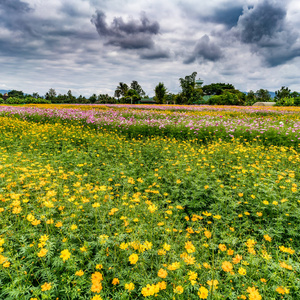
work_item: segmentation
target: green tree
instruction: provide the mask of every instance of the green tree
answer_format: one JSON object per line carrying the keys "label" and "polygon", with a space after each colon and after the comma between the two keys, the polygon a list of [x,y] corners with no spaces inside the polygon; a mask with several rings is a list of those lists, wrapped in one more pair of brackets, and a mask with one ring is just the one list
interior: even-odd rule
{"label": "green tree", "polygon": [[90,103],[95,103],[97,100],[97,95],[94,93],[93,95],[88,98],[90,99],[88,99]]}
{"label": "green tree", "polygon": [[116,99],[115,98],[110,96],[107,94],[99,94],[97,98],[97,102],[95,103],[100,103],[105,104],[107,103],[112,104],[116,103]]}
{"label": "green tree", "polygon": [[41,97],[38,92],[34,92],[32,95],[32,97],[36,99],[41,98]]}
{"label": "green tree", "polygon": [[252,90],[250,90],[247,94],[245,98],[245,105],[247,106],[251,106],[256,102],[257,102],[256,100],[256,96],[254,91]]}
{"label": "green tree", "polygon": [[290,97],[295,98],[300,97],[300,93],[299,93],[295,91],[291,93],[290,96]]}
{"label": "green tree", "polygon": [[203,86],[202,89],[203,93],[206,95],[221,95],[224,91],[229,90],[235,90],[235,88],[232,84],[218,83],[211,83],[213,84]]}
{"label": "green tree", "polygon": [[260,89],[256,91],[255,95],[258,102],[269,102],[271,101],[271,97],[268,90],[266,89]]}
{"label": "green tree", "polygon": [[192,103],[194,99],[193,98],[195,90],[195,80],[197,73],[198,72],[194,72],[190,75],[184,77],[186,78],[181,78],[179,79],[181,88],[182,90],[182,99],[183,103]]}
{"label": "green tree", "polygon": [[23,91],[12,90],[8,92],[8,96],[10,97],[23,98],[24,98],[24,94]]}
{"label": "green tree", "polygon": [[68,90],[67,95],[67,102],[70,103],[76,103],[76,97],[72,95],[72,94],[71,90]]}
{"label": "green tree", "polygon": [[126,83],[120,82],[115,91],[115,97],[119,99],[120,97],[124,97],[128,91],[129,89],[128,85]]}
{"label": "green tree", "polygon": [[155,90],[155,95],[154,100],[159,104],[165,103],[166,96],[167,94],[167,90],[164,84],[165,83],[159,82],[159,84],[155,87],[154,92]]}
{"label": "green tree", "polygon": [[138,82],[134,80],[133,82],[132,80],[131,86],[130,84],[131,89],[135,90],[140,97],[141,97],[145,96],[145,92],[144,91]]}
{"label": "green tree", "polygon": [[291,91],[288,87],[282,86],[280,90],[275,91],[275,99],[276,101],[284,98],[290,97]]}
{"label": "green tree", "polygon": [[228,91],[225,91],[223,94],[219,95],[215,95],[211,97],[208,101],[208,104],[213,105],[240,105],[241,103],[239,100],[239,99],[238,95],[235,94]]}
{"label": "green tree", "polygon": [[141,101],[141,97],[135,89],[130,89],[126,94],[124,98],[125,98],[125,103],[136,104],[140,99]]}
{"label": "green tree", "polygon": [[170,103],[175,104],[176,104],[176,94],[169,93],[165,95],[167,96],[165,97],[167,105],[168,104],[172,104]]}
{"label": "green tree", "polygon": [[53,101],[51,100],[55,100],[57,94],[56,93],[55,89],[52,88],[51,87],[47,93],[46,92],[45,99]]}

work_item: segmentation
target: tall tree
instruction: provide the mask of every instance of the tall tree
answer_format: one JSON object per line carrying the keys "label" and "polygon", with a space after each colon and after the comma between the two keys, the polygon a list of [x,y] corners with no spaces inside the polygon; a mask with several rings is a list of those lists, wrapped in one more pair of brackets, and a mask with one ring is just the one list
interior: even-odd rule
{"label": "tall tree", "polygon": [[288,87],[282,86],[280,90],[275,91],[275,99],[276,101],[287,97],[290,97],[291,91]]}
{"label": "tall tree", "polygon": [[41,97],[38,92],[34,92],[32,95],[32,97],[36,99],[41,98]]}
{"label": "tall tree", "polygon": [[160,104],[164,103],[166,98],[167,90],[164,84],[165,83],[159,82],[160,83],[156,86],[154,92],[155,90],[155,101],[159,104]]}
{"label": "tall tree", "polygon": [[268,90],[266,89],[260,89],[258,90],[257,90],[255,94],[257,101],[262,102],[269,102],[271,99],[271,95],[270,95]]}
{"label": "tall tree", "polygon": [[[188,104],[192,104],[196,103],[203,98],[202,97],[203,92],[200,84],[198,82],[196,85],[196,80],[195,80],[197,73],[198,72],[193,72],[192,74],[179,79],[182,90],[181,94],[176,99],[176,103],[180,103],[184,104],[184,103]],[[200,81],[202,80],[197,80]]]}
{"label": "tall tree", "polygon": [[46,92],[45,99],[50,100],[51,100],[55,99],[56,95],[57,95],[55,89],[52,88],[51,87],[47,93]]}
{"label": "tall tree", "polygon": [[88,98],[90,99],[88,99],[90,103],[95,103],[97,100],[97,96],[95,93],[90,97]]}
{"label": "tall tree", "polygon": [[185,102],[188,102],[192,97],[194,92],[195,86],[195,80],[197,73],[198,72],[193,72],[191,75],[185,76],[184,80],[183,78],[181,78],[179,79],[181,88],[182,88],[182,97],[184,98]]}
{"label": "tall tree", "polygon": [[144,91],[138,82],[134,80],[133,82],[132,80],[131,86],[130,84],[131,89],[135,90],[138,94],[138,95],[142,97],[145,96],[145,92]]}
{"label": "tall tree", "polygon": [[12,90],[8,92],[8,96],[11,97],[23,98],[24,96],[24,95],[23,91]]}
{"label": "tall tree", "polygon": [[124,97],[128,91],[129,89],[128,85],[126,83],[120,82],[119,83],[119,84],[116,89],[115,92],[115,97],[119,99],[121,95],[123,97]]}

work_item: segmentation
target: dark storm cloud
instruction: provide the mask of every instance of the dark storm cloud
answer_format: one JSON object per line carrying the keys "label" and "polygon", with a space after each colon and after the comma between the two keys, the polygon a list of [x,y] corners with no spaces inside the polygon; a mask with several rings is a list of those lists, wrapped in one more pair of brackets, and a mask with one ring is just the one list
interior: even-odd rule
{"label": "dark storm cloud", "polygon": [[286,11],[284,7],[282,7],[273,4],[268,1],[263,1],[265,2],[259,4],[254,8],[249,10],[240,17],[239,22],[239,27],[241,31],[241,38],[244,43],[258,43],[266,37],[270,38],[275,36],[278,31],[284,30],[284,23],[286,15]]}
{"label": "dark storm cloud", "polygon": [[211,41],[208,35],[204,35],[201,39],[199,39],[196,45],[192,54],[189,58],[184,61],[184,63],[188,64],[194,62],[195,60],[206,61],[210,61],[214,62],[220,60],[223,56],[221,49],[217,44]]}
{"label": "dark storm cloud", "polygon": [[286,8],[284,3],[276,1],[270,1],[266,0],[245,11],[242,16],[240,16],[238,23],[236,27],[238,37],[242,43],[251,45],[252,51],[263,57],[266,64],[271,67],[283,64],[299,56],[300,48],[296,46],[296,42],[299,35],[286,21]]}
{"label": "dark storm cloud", "polygon": [[27,12],[31,11],[31,10],[30,6],[26,3],[20,0],[1,0],[0,3],[0,10],[3,10],[5,14],[6,13],[12,13],[10,12],[18,13]]}
{"label": "dark storm cloud", "polygon": [[88,45],[90,41],[94,41],[98,38],[97,33],[93,32],[93,28],[80,28],[77,24],[78,17],[86,17],[87,25],[90,17],[80,13],[80,8],[64,5],[57,12],[55,19],[46,15],[38,14],[25,2],[18,0],[0,0],[0,29],[7,34],[0,34],[0,55],[19,58],[34,59],[57,59],[58,56],[68,53],[72,54],[76,50],[84,48],[88,50]]}
{"label": "dark storm cloud", "polygon": [[106,18],[105,14],[101,11],[97,11],[93,17],[91,21],[95,26],[100,37],[104,39],[106,45],[111,45],[119,47],[123,49],[150,49],[154,47],[154,43],[152,39],[152,35],[158,35],[160,27],[157,21],[152,22],[147,18],[145,14],[141,15],[140,21],[134,20],[130,20],[127,22],[124,21],[122,17],[115,18],[109,27],[106,22]]}
{"label": "dark storm cloud", "polygon": [[223,24],[230,28],[236,25],[239,19],[243,12],[243,7],[239,6],[233,6],[235,7],[221,8],[217,8],[212,16],[208,16],[203,18],[204,21],[207,21],[219,24]]}
{"label": "dark storm cloud", "polygon": [[148,51],[148,50],[140,55],[140,58],[143,59],[148,60],[152,60],[163,59],[170,58],[170,52],[165,50],[161,50],[160,49],[156,50],[152,50]]}

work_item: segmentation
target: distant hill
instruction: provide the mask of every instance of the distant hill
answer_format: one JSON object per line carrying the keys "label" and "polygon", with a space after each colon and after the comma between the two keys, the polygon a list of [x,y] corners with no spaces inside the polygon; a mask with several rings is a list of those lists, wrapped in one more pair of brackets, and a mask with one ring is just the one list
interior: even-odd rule
{"label": "distant hill", "polygon": [[[275,92],[270,92],[269,90],[269,93],[272,99],[275,97]],[[242,92],[247,95],[249,93],[247,92]]]}
{"label": "distant hill", "polygon": [[269,92],[269,95],[270,93],[272,100],[275,96],[275,92]]}
{"label": "distant hill", "polygon": [[12,90],[0,90],[0,93],[3,94],[7,93]]}

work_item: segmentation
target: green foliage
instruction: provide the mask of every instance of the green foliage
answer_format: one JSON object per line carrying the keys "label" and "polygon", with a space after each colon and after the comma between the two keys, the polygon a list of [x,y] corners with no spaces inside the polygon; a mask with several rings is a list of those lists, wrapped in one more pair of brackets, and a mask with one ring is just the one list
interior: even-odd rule
{"label": "green foliage", "polygon": [[256,96],[254,92],[255,91],[250,90],[247,94],[245,98],[245,101],[244,105],[248,106],[252,106],[253,104],[257,102]]}
{"label": "green foliage", "polygon": [[192,104],[196,99],[194,99],[195,95],[194,96],[195,90],[195,80],[197,73],[198,72],[194,72],[190,75],[184,77],[186,78],[181,78],[179,79],[182,92],[181,94],[182,98],[178,101],[181,101],[188,104]]}
{"label": "green foliage", "polygon": [[47,93],[46,92],[45,99],[52,101],[50,100],[55,100],[57,94],[56,93],[55,89],[52,88],[51,87]]}
{"label": "green foliage", "polygon": [[31,97],[21,98],[14,97],[10,97],[4,102],[7,104],[51,104],[51,101],[46,99],[41,98],[37,98],[37,99],[30,96]]}
{"label": "green foliage", "polygon": [[229,90],[234,90],[235,88],[232,84],[218,83],[211,83],[213,84],[203,86],[202,89],[204,94],[207,95],[221,95],[224,91]]}
{"label": "green foliage", "polygon": [[133,80],[130,86],[130,88],[136,91],[137,95],[141,98],[146,95],[145,94],[145,93],[141,86],[137,81]]}
{"label": "green foliage", "polygon": [[22,91],[12,90],[8,92],[8,96],[10,97],[21,98],[25,97],[23,92]]}
{"label": "green foliage", "polygon": [[124,97],[128,91],[129,89],[128,85],[126,83],[120,82],[118,87],[116,88],[115,93],[115,97],[119,99],[120,97]]}
{"label": "green foliage", "polygon": [[227,91],[220,95],[216,95],[212,97],[208,100],[208,104],[213,105],[243,105],[244,103],[243,99],[239,98],[240,97],[238,96],[243,97],[242,95],[238,95],[234,93]]}
{"label": "green foliage", "polygon": [[0,104],[3,104],[4,102],[4,100],[1,96],[0,98]]}
{"label": "green foliage", "polygon": [[[291,97],[286,97],[278,99],[275,105],[278,106],[294,106],[295,104],[295,99]],[[297,98],[296,103],[298,103],[297,101],[299,100]]]}
{"label": "green foliage", "polygon": [[268,90],[264,89],[261,89],[257,90],[255,94],[256,100],[258,102],[269,102],[271,101],[271,97]]}
{"label": "green foliage", "polygon": [[289,98],[291,93],[291,90],[287,87],[282,86],[280,90],[276,91],[275,92],[275,101],[277,101],[284,98]]}
{"label": "green foliage", "polygon": [[97,99],[96,103],[103,104],[107,103],[110,104],[114,104],[116,103],[116,99],[115,98],[110,96],[107,94],[99,94],[97,98]]}
{"label": "green foliage", "polygon": [[155,90],[155,96],[154,100],[159,104],[165,103],[166,98],[167,94],[167,89],[164,84],[165,83],[159,82],[160,83],[156,86],[154,92]]}

